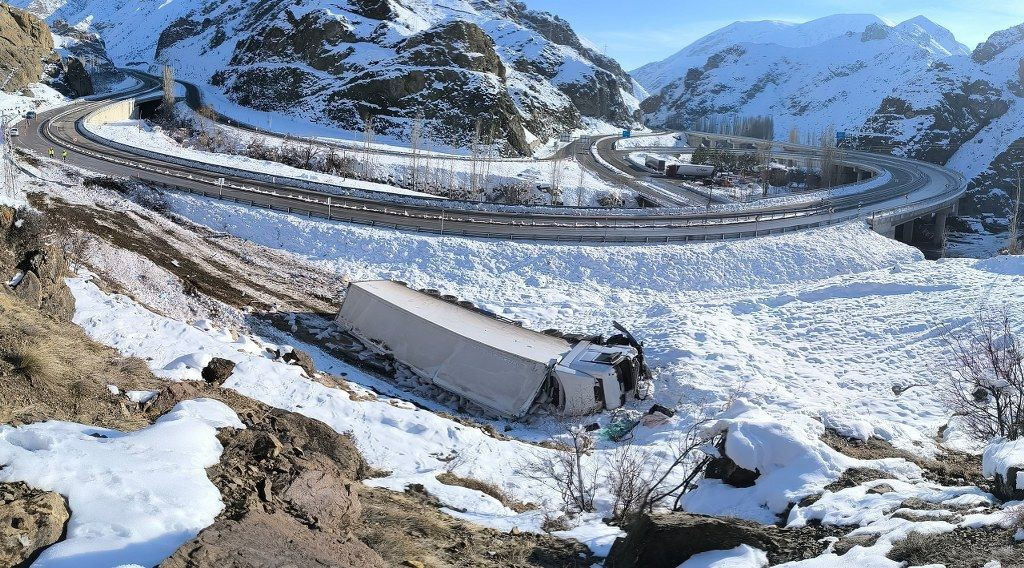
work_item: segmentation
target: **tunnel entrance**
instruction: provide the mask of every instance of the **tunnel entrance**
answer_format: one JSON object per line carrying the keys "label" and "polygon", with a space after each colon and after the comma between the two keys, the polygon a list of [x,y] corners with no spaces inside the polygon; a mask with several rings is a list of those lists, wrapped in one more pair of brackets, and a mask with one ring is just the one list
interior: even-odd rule
{"label": "tunnel entrance", "polygon": [[161,104],[162,99],[153,99],[155,100],[140,101],[136,103],[136,110],[140,119],[147,120],[151,119],[155,116],[157,111]]}

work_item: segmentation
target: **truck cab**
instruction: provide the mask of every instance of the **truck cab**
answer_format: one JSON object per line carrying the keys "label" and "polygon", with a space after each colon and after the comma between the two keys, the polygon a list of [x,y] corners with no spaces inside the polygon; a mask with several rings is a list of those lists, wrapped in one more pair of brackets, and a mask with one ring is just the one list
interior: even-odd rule
{"label": "truck cab", "polygon": [[563,414],[577,416],[600,411],[604,409],[613,410],[624,405],[628,395],[634,393],[641,376],[638,349],[628,345],[602,345],[588,341],[581,341],[552,368],[552,380],[549,386],[549,398]]}

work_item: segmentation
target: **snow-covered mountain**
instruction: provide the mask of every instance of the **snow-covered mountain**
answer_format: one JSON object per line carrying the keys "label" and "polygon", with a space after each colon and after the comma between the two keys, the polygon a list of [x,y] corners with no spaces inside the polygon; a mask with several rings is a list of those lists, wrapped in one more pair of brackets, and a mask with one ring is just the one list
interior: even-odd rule
{"label": "snow-covered mountain", "polygon": [[1024,112],[1019,108],[1024,91],[1024,25],[1000,32],[973,51],[956,41],[952,33],[922,16],[896,24],[873,16],[847,15],[829,17],[802,24],[779,22],[739,22],[711,34],[664,61],[641,67],[632,76],[653,95],[641,104],[651,125],[683,128],[708,115],[774,116],[777,138],[787,138],[792,128],[815,135],[830,127],[863,135],[861,146],[951,165],[973,181],[966,212],[1000,212],[1007,206],[1006,191],[1015,184],[1015,165],[1024,154],[1016,142],[1024,137]]}
{"label": "snow-covered mountain", "polygon": [[486,135],[493,115],[498,139],[504,139],[510,148],[525,153],[535,141],[585,126],[590,119],[622,126],[635,123],[638,107],[631,79],[615,61],[600,54],[579,38],[565,21],[549,14],[532,11],[515,0],[177,0],[14,0],[52,21],[64,20],[81,29],[93,29],[101,35],[113,60],[120,65],[171,64],[179,76],[209,85],[235,103],[258,110],[282,112],[306,121],[360,131],[365,114],[377,116],[376,131],[397,134],[409,130],[409,121],[422,111],[432,137],[465,146],[481,115]]}
{"label": "snow-covered mountain", "polygon": [[688,125],[701,116],[717,114],[773,115],[781,131],[789,132],[790,125],[816,132],[831,124],[842,126],[862,123],[892,91],[893,84],[910,78],[940,59],[970,54],[968,49],[955,41],[951,33],[921,17],[896,25],[874,16],[833,16],[800,25],[774,21],[735,23],[700,40],[663,62],[650,64],[634,72],[634,76],[653,96],[644,104],[652,124],[679,127]]}

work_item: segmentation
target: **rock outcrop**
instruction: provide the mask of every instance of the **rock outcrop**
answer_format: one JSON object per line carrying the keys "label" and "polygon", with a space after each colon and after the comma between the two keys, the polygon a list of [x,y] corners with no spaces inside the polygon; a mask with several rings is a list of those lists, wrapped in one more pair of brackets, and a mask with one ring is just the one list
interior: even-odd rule
{"label": "rock outcrop", "polygon": [[63,536],[69,513],[65,500],[60,494],[35,490],[22,483],[0,484],[0,566],[19,566],[47,547],[59,541]]}
{"label": "rock outcrop", "polygon": [[643,516],[629,527],[627,536],[616,540],[605,563],[606,568],[676,568],[694,555],[715,550],[728,550],[744,545],[766,551],[772,564],[819,556],[825,547],[814,530],[788,530],[746,521],[680,513]]}
{"label": "rock outcrop", "polygon": [[0,233],[4,238],[4,246],[0,252],[0,269],[14,276],[7,287],[11,292],[29,305],[40,310],[49,317],[61,322],[70,322],[74,314],[75,300],[64,280],[71,275],[67,255],[57,246],[47,243],[43,237],[45,221],[35,213],[17,210],[7,207],[0,207]]}
{"label": "rock outcrop", "polygon": [[[420,0],[344,0],[326,5],[290,0],[236,0],[218,3],[184,0],[174,3],[173,10],[162,9],[163,0],[83,0],[61,6],[35,5],[54,25],[61,20],[102,33],[112,58],[126,64],[148,58],[202,74],[181,77],[210,84],[236,103],[267,112],[281,113],[326,126],[361,132],[369,115],[376,134],[409,139],[416,116],[423,116],[424,137],[439,144],[464,148],[470,146],[480,121],[481,136],[508,154],[528,153],[539,139],[548,139],[583,127],[587,117],[626,127],[637,125],[639,116],[632,80],[615,61],[590,48],[565,21],[512,0],[443,3]],[[139,11],[152,14],[151,24],[140,28],[134,20]]]}
{"label": "rock outcrop", "polygon": [[[220,490],[225,503],[225,511],[214,524],[181,548],[161,566],[167,568],[260,567],[274,565],[384,567],[385,563],[378,554],[352,534],[360,522],[362,511],[356,489],[357,480],[365,475],[366,466],[352,442],[320,422],[300,415],[260,407],[246,413],[247,430],[224,430],[220,435],[224,450],[220,463],[209,469],[209,475]],[[164,407],[178,397],[166,391],[157,398],[168,397]]]}
{"label": "rock outcrop", "polygon": [[47,24],[34,15],[2,3],[0,7],[0,68],[3,72],[0,81],[7,79],[7,74],[13,70],[12,76],[3,89],[8,92],[18,92],[28,85],[40,81],[44,70],[44,61],[53,61],[54,55],[53,37]]}

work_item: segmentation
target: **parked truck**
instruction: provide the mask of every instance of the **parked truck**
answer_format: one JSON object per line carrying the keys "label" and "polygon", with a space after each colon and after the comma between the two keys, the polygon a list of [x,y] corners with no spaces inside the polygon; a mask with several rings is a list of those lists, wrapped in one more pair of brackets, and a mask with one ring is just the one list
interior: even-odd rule
{"label": "parked truck", "polygon": [[669,164],[665,170],[666,177],[681,178],[707,178],[714,177],[716,170],[714,166],[708,165],[689,164],[683,163]]}
{"label": "parked truck", "polygon": [[369,281],[350,284],[337,320],[339,326],[372,350],[389,356],[432,384],[509,418],[521,418],[537,405],[549,404],[562,414],[575,416],[621,407],[642,381],[650,379],[650,373],[644,361],[642,345],[618,323],[614,326],[621,332],[609,338],[569,336],[527,330],[517,323],[432,291],[414,290],[399,281]]}
{"label": "parked truck", "polygon": [[645,164],[647,168],[654,170],[658,172],[665,172],[667,164],[667,160],[659,157],[655,156],[648,155],[645,160]]}

